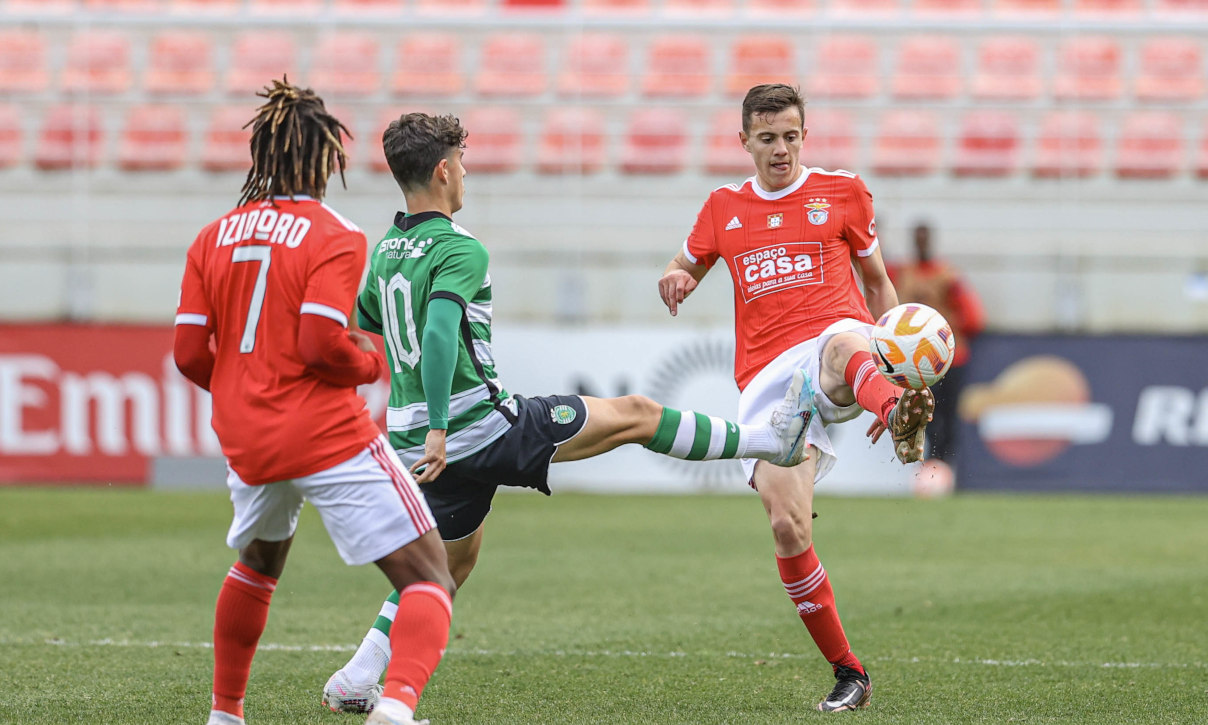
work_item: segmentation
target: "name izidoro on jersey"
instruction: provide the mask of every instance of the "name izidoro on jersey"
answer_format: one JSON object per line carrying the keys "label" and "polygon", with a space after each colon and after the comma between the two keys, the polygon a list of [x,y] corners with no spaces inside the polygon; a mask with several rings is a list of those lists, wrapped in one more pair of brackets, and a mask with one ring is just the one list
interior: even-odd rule
{"label": "name izidoro on jersey", "polygon": [[298,248],[311,228],[311,221],[307,218],[268,208],[253,210],[221,218],[216,247],[227,246],[251,239],[277,244],[282,244],[289,248]]}

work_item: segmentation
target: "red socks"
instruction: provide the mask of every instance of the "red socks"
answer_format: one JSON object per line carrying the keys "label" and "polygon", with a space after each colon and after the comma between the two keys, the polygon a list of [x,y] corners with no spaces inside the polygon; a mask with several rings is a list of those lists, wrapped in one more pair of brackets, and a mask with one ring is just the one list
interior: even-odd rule
{"label": "red socks", "polygon": [[217,598],[213,636],[214,648],[214,676],[212,709],[220,710],[239,717],[243,717],[243,702],[253,657],[260,637],[266,625],[270,603],[277,580],[254,571],[237,561],[230,569]]}
{"label": "red socks", "polygon": [[783,584],[792,601],[796,604],[798,613],[824,657],[833,665],[842,665],[864,672],[862,665],[851,651],[835,606],[833,591],[828,578],[811,545],[806,551],[796,556],[785,558],[777,556],[777,562]]}
{"label": "red socks", "polygon": [[401,701],[414,711],[424,687],[432,675],[444,654],[448,639],[452,611],[451,598],[444,588],[432,582],[419,582],[406,587],[400,593],[397,613],[390,631],[391,657],[386,674],[386,681],[383,696]]}
{"label": "red socks", "polygon": [[852,389],[860,406],[876,414],[883,424],[888,427],[888,414],[900,397],[900,390],[881,375],[868,351],[859,351],[850,358],[845,369],[844,379]]}

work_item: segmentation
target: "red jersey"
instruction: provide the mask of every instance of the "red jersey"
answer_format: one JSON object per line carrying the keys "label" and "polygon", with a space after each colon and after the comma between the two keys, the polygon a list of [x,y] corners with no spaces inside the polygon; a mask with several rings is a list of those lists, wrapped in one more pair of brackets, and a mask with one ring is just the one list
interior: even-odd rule
{"label": "red jersey", "polygon": [[740,185],[729,184],[714,190],[702,208],[683,249],[689,261],[711,267],[720,258],[725,260],[733,280],[736,330],[735,378],[741,390],[768,363],[790,347],[816,337],[834,322],[847,317],[873,323],[852,262],[853,256],[870,256],[878,246],[871,195],[860,178],[849,172],[806,168],[798,181],[775,193],[761,189],[753,176]]}
{"label": "red jersey", "polygon": [[303,196],[245,204],[204,227],[189,249],[175,324],[200,324],[212,332],[216,346],[211,388],[213,396],[212,424],[231,466],[247,484],[262,484],[316,473],[352,457],[380,434],[355,388],[332,385],[309,373],[297,348],[301,314],[319,314],[347,326],[367,256],[366,238],[358,228],[319,201]]}

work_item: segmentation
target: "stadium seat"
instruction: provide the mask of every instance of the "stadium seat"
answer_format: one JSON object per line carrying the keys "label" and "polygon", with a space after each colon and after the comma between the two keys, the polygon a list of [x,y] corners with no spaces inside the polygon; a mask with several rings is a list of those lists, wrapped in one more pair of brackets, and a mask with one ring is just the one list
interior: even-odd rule
{"label": "stadium seat", "polygon": [[130,41],[124,33],[104,30],[74,32],[68,44],[66,62],[60,81],[60,87],[64,92],[97,95],[112,95],[124,93],[130,88],[132,79],[130,63]]}
{"label": "stadium seat", "polygon": [[44,170],[60,170],[78,168],[93,168],[98,164],[101,155],[103,134],[100,113],[96,107],[84,105],[59,105],[50,109],[43,122],[34,159],[37,167]]}
{"label": "stadium seat", "polygon": [[1208,179],[1208,122],[1206,122],[1201,130],[1201,137],[1198,146],[1195,173],[1201,179]]}
{"label": "stadium seat", "polygon": [[960,48],[955,38],[940,36],[922,36],[914,35],[903,39],[899,46],[891,84],[894,97],[905,100],[939,100],[953,98],[960,93],[963,79]]}
{"label": "stadium seat", "polygon": [[854,170],[858,168],[856,128],[851,113],[836,109],[821,109],[811,110],[807,105],[805,125],[808,130],[803,142],[801,157],[801,163],[806,166],[830,170],[841,169]]}
{"label": "stadium seat", "polygon": [[580,0],[579,6],[586,15],[637,17],[649,14],[651,10],[651,0]]}
{"label": "stadium seat", "polygon": [[1124,118],[1116,145],[1115,172],[1119,178],[1165,178],[1173,176],[1180,172],[1184,166],[1183,123],[1177,114],[1164,112],[1135,112]]}
{"label": "stadium seat", "polygon": [[244,31],[237,36],[231,52],[230,65],[224,87],[227,94],[249,96],[269,85],[273,79],[281,79],[285,74],[297,81],[301,80],[293,35],[285,31]]}
{"label": "stadium seat", "polygon": [[1059,14],[1062,6],[1062,0],[994,0],[993,6],[995,14],[1002,17],[1021,18],[1049,18]]}
{"label": "stadium seat", "polygon": [[983,14],[983,5],[982,0],[913,0],[910,6],[912,15],[938,19],[969,18]]}
{"label": "stadium seat", "polygon": [[735,11],[736,0],[663,0],[663,9],[666,14],[679,17],[690,16],[694,18],[704,16],[714,18],[728,16]]}
{"label": "stadium seat", "polygon": [[568,0],[497,0],[497,6],[501,11],[538,12],[560,12],[564,10]]}
{"label": "stadium seat", "polygon": [[180,168],[186,158],[187,130],[185,114],[182,108],[176,105],[140,105],[131,107],[127,112],[118,152],[118,166],[124,170],[141,171],[160,171]]}
{"label": "stadium seat", "polygon": [[1152,102],[1191,103],[1199,100],[1204,94],[1205,84],[1201,46],[1195,38],[1187,36],[1163,36],[1149,39],[1141,46],[1139,57],[1139,67],[1135,75],[1134,86],[1136,98],[1141,101]]}
{"label": "stadium seat", "polygon": [[204,170],[217,172],[232,171],[247,171],[250,167],[251,159],[249,145],[251,134],[251,127],[242,127],[255,117],[255,105],[251,103],[244,105],[218,107],[212,110],[205,135],[201,156],[201,165]]}
{"label": "stadium seat", "polygon": [[218,15],[233,14],[239,11],[243,4],[243,0],[173,0],[172,11],[179,15],[195,15],[199,14],[210,15]]}
{"label": "stadium seat", "polygon": [[927,175],[936,171],[940,163],[942,134],[936,115],[932,112],[917,110],[890,110],[883,114],[873,148],[872,167],[876,173],[891,176]]}
{"label": "stadium seat", "polygon": [[315,15],[323,8],[324,0],[248,0],[249,10],[257,16],[268,16],[275,15],[285,18],[297,15]]}
{"label": "stadium seat", "polygon": [[851,17],[866,18],[870,17],[885,18],[896,15],[900,10],[898,0],[830,0],[828,7],[831,15],[842,17]]}
{"label": "stadium seat", "polygon": [[1063,41],[1058,50],[1054,83],[1054,96],[1060,101],[1100,101],[1117,99],[1122,93],[1122,80],[1120,74],[1120,48],[1117,39],[1106,36],[1085,36],[1069,38]]}
{"label": "stadium seat", "polygon": [[661,108],[640,108],[633,112],[628,120],[620,166],[622,172],[630,174],[673,174],[683,170],[688,151],[686,130],[688,126],[687,118],[683,111]]}
{"label": "stadium seat", "polygon": [[162,0],[84,0],[84,9],[93,12],[137,12],[141,13],[156,12],[162,9]]}
{"label": "stadium seat", "polygon": [[1039,98],[1042,91],[1042,81],[1040,73],[1040,49],[1036,41],[1027,37],[1002,36],[985,39],[979,46],[977,67],[972,80],[972,94],[981,100],[1024,101]]}
{"label": "stadium seat", "polygon": [[707,173],[733,176],[737,175],[750,176],[754,171],[753,162],[749,153],[742,147],[738,134],[742,127],[741,111],[735,108],[718,110],[711,117],[705,142],[704,167]]}
{"label": "stadium seat", "polygon": [[0,108],[0,169],[18,165],[22,159],[22,145],[23,137],[20,116],[16,106],[3,104]]}
{"label": "stadium seat", "polygon": [[427,15],[438,15],[444,17],[451,15],[464,16],[480,15],[487,11],[490,0],[414,0],[414,6],[417,13]]}
{"label": "stadium seat", "polygon": [[745,13],[751,16],[777,18],[784,17],[795,17],[814,16],[817,11],[817,4],[811,0],[747,0],[744,6]]}
{"label": "stadium seat", "polygon": [[1014,173],[1018,167],[1021,142],[1018,118],[1013,113],[1002,111],[979,110],[968,113],[963,120],[957,141],[953,172],[956,176],[1004,176]]}
{"label": "stadium seat", "polygon": [[404,12],[406,8],[406,0],[333,0],[332,8],[337,14],[358,16],[366,13],[373,14],[395,14]]}
{"label": "stadium seat", "polygon": [[1059,110],[1050,113],[1042,120],[1036,140],[1032,172],[1036,177],[1086,177],[1098,174],[1103,166],[1103,143],[1097,115],[1086,111]]}
{"label": "stadium seat", "polygon": [[546,58],[544,35],[507,32],[489,35],[482,44],[479,69],[475,82],[475,93],[487,97],[532,97],[541,95],[547,89]]}
{"label": "stadium seat", "polygon": [[143,85],[146,91],[152,94],[204,95],[213,89],[215,77],[213,66],[212,38],[207,32],[182,31],[164,31],[155,36],[151,43]]}
{"label": "stadium seat", "polygon": [[514,108],[478,106],[468,111],[462,119],[462,125],[468,132],[465,165],[470,173],[509,173],[518,170],[524,156],[524,137],[518,112]]}
{"label": "stadium seat", "polygon": [[597,172],[603,167],[606,153],[606,139],[603,119],[599,112],[593,109],[574,107],[556,107],[547,114],[539,139],[537,158],[537,171],[548,174],[589,174]]}
{"label": "stadium seat", "polygon": [[391,85],[392,93],[402,96],[452,97],[461,93],[465,85],[465,79],[461,70],[461,46],[457,35],[432,32],[425,32],[405,37],[398,42],[396,59],[391,65],[394,69]]}
{"label": "stadium seat", "polygon": [[374,34],[351,31],[338,31],[321,36],[315,50],[309,75],[309,83],[325,97],[370,97],[376,95],[380,86],[378,40]]}
{"label": "stadium seat", "polygon": [[666,35],[652,39],[647,51],[647,60],[644,65],[645,71],[642,78],[642,92],[644,96],[660,98],[694,98],[706,95],[709,91],[712,83],[711,62],[711,45],[705,38],[693,35]]}
{"label": "stadium seat", "polygon": [[4,7],[4,11],[15,13],[28,12],[42,14],[58,14],[71,12],[77,9],[76,0],[8,0]]}
{"label": "stadium seat", "polygon": [[1201,19],[1208,16],[1208,3],[1204,0],[1155,0],[1152,6],[1154,14],[1165,20],[1172,16],[1176,18],[1197,18]]}
{"label": "stadium seat", "polygon": [[1124,19],[1130,16],[1138,15],[1144,11],[1143,0],[1075,0],[1073,11],[1075,16],[1079,18],[1101,18]]}
{"label": "stadium seat", "polygon": [[733,42],[730,49],[729,62],[724,81],[725,92],[732,97],[742,98],[752,86],[772,82],[797,84],[794,48],[790,37],[775,35],[748,35],[740,37]]}
{"label": "stadium seat", "polygon": [[565,49],[557,82],[558,94],[564,97],[614,98],[624,95],[628,90],[630,75],[627,41],[620,35],[600,33],[572,35]]}
{"label": "stadium seat", "polygon": [[44,91],[49,87],[49,80],[45,44],[42,35],[36,31],[16,29],[0,30],[0,93],[6,94],[19,93],[36,93]]}
{"label": "stadium seat", "polygon": [[809,95],[819,97],[853,99],[870,97],[878,93],[880,72],[878,65],[878,42],[867,36],[827,36],[817,47],[812,73],[807,87]]}

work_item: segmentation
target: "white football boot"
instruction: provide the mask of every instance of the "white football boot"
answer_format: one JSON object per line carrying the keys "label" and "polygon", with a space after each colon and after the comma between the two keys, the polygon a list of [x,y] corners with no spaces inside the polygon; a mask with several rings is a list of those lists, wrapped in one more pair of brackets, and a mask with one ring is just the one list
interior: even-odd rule
{"label": "white football boot", "polygon": [[816,412],[816,408],[813,399],[814,393],[811,382],[803,369],[794,371],[792,380],[784,399],[773,411],[770,420],[770,424],[774,433],[781,445],[781,455],[769,461],[777,466],[789,467],[797,465],[805,460],[809,447],[805,438],[809,424]]}
{"label": "white football boot", "polygon": [[379,683],[365,684],[355,684],[350,681],[341,669],[334,673],[327,682],[323,690],[322,703],[334,712],[353,713],[367,713],[373,711],[381,696],[384,687]]}

